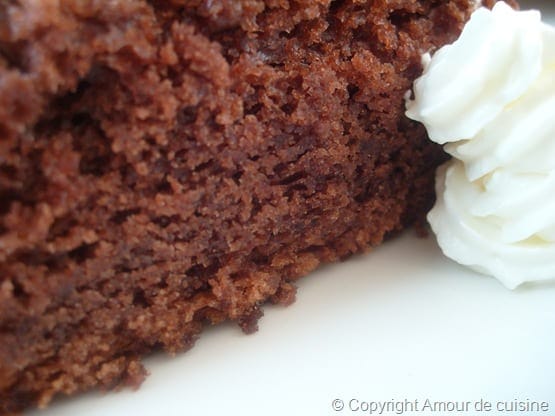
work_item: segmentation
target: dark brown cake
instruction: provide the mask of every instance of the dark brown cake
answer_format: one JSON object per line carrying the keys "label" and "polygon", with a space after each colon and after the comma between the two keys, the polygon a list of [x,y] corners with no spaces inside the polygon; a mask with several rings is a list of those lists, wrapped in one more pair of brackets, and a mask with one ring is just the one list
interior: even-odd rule
{"label": "dark brown cake", "polygon": [[262,302],[290,303],[294,297],[293,281],[324,262],[337,260],[379,244],[386,236],[421,218],[432,202],[433,171],[444,155],[427,139],[422,128],[403,117],[403,96],[421,70],[419,54],[455,38],[472,9],[472,0],[298,0],[117,0],[111,1],[77,0],[42,1],[14,0],[0,2],[0,413],[14,412],[33,405],[46,406],[53,397],[92,388],[141,383],[144,374],[139,357],[152,350],[180,351],[191,346],[204,325],[233,319],[247,332],[255,330]]}

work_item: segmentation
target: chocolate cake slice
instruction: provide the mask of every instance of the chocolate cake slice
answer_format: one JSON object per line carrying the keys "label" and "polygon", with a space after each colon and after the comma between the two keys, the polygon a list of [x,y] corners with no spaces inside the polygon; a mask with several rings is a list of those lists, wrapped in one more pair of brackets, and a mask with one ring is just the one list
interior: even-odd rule
{"label": "chocolate cake slice", "polygon": [[247,332],[254,331],[264,302],[289,303],[294,299],[294,281],[324,262],[336,261],[379,244],[385,237],[422,218],[433,201],[433,172],[444,157],[440,149],[426,139],[424,129],[404,117],[403,96],[421,71],[420,55],[456,38],[475,3],[470,0],[236,0],[177,0],[51,1],[16,0],[0,2],[0,413],[16,412],[29,406],[46,406],[52,398],[92,388],[141,383],[144,373],[139,358],[151,350],[181,351],[191,346],[205,325],[233,319]]}

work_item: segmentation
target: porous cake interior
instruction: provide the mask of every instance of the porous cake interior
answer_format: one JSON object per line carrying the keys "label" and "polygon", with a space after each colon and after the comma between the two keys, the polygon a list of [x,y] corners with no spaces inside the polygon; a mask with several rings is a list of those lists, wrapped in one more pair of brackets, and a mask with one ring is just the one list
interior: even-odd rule
{"label": "porous cake interior", "polygon": [[304,1],[270,0],[162,1],[122,0],[103,2],[73,0],[49,1],[18,0],[0,3],[0,414],[37,404],[44,407],[56,394],[69,394],[96,386],[109,388],[124,383],[138,384],[144,375],[138,357],[159,348],[172,352],[190,347],[205,324],[234,319],[247,332],[255,329],[261,303],[269,301],[286,304],[294,300],[293,280],[313,270],[320,263],[341,259],[379,244],[385,236],[421,218],[433,201],[433,171],[444,155],[427,140],[422,128],[404,118],[403,96],[421,70],[420,54],[455,38],[472,8],[472,0]]}

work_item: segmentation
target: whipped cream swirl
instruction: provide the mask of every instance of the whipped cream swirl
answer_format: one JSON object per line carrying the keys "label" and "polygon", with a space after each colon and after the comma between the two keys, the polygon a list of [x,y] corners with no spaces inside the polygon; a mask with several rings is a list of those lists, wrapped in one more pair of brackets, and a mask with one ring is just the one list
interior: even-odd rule
{"label": "whipped cream swirl", "polygon": [[555,29],[541,22],[539,11],[516,11],[503,2],[498,2],[492,10],[480,8],[475,11],[456,42],[442,48],[430,59],[429,55],[424,57],[425,73],[414,83],[414,99],[407,99],[407,116],[423,123],[433,141],[442,144],[453,159],[438,169],[436,181],[437,201],[428,218],[440,246],[447,256],[480,272],[494,276],[511,289],[523,283],[555,279]]}

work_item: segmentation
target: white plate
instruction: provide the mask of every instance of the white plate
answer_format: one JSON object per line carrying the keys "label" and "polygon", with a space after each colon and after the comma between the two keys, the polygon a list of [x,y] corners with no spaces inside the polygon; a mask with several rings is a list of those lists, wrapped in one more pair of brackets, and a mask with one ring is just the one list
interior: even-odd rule
{"label": "white plate", "polygon": [[[45,411],[30,411],[27,416],[194,415],[310,415],[369,414],[363,402],[418,400],[420,409],[426,401],[470,401],[468,415],[479,414],[474,407],[479,400],[490,401],[495,408],[488,414],[499,414],[495,410],[498,401],[529,400],[548,403],[549,411],[529,414],[555,414],[555,285],[532,287],[511,292],[493,279],[478,275],[455,264],[442,256],[433,238],[418,239],[410,233],[389,242],[368,255],[355,257],[344,263],[326,266],[300,281],[296,304],[286,308],[267,306],[258,333],[246,336],[235,326],[220,326],[206,330],[192,350],[172,358],[160,354],[145,361],[151,374],[137,392],[126,390],[110,394],[91,393],[55,403]],[[541,8],[548,19],[555,22],[555,3],[539,1],[521,1],[523,8],[534,5]],[[341,399],[345,407],[342,411],[333,411],[332,402]],[[456,414],[438,411],[417,414]],[[395,411],[381,413],[393,416]]]}

